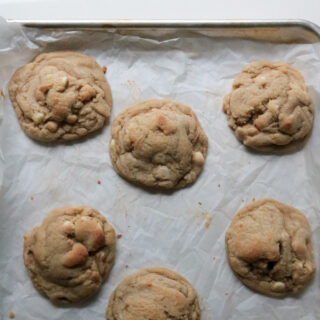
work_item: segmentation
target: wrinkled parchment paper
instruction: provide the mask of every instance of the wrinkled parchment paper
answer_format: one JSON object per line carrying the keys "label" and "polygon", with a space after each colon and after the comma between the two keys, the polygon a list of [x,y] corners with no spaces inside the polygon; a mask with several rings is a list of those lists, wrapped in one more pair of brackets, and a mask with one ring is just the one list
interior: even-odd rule
{"label": "wrinkled parchment paper", "polygon": [[[319,268],[320,228],[320,127],[319,123],[320,89],[320,44],[298,45],[281,45],[240,40],[217,40],[202,36],[184,36],[158,41],[104,32],[56,31],[27,30],[0,20],[0,88],[5,92],[5,98],[0,97],[1,109],[0,142],[0,186],[0,319],[7,319],[10,310],[14,311],[17,319],[29,320],[40,319],[104,319],[104,314],[111,292],[124,277],[141,268],[154,265],[161,265],[179,272],[193,284],[199,294],[203,320],[224,319],[320,319],[320,269],[312,282],[300,296],[281,299],[270,298],[255,293],[244,287],[231,271],[226,260],[224,240],[225,232],[234,214],[254,198],[270,197],[296,207],[304,212],[311,225],[316,261]],[[171,194],[153,193],[131,185],[119,177],[112,168],[108,152],[111,122],[98,134],[80,142],[63,145],[46,146],[31,140],[21,130],[8,97],[7,84],[14,71],[42,52],[62,49],[75,50],[94,57],[100,65],[107,65],[107,78],[111,86],[114,100],[111,121],[121,110],[141,100],[153,98],[169,98],[190,105],[196,113],[209,139],[209,152],[203,172],[194,185]],[[116,261],[109,278],[95,297],[82,305],[70,308],[57,308],[34,290],[23,263],[23,235],[41,222],[53,207],[89,205],[98,209],[122,236],[117,242]],[[227,125],[226,117],[221,108],[223,96],[230,90],[234,76],[249,62],[263,59],[290,63],[302,72],[315,102],[316,115],[312,136],[303,149],[292,154],[277,156],[256,154],[249,151],[239,143]]]}

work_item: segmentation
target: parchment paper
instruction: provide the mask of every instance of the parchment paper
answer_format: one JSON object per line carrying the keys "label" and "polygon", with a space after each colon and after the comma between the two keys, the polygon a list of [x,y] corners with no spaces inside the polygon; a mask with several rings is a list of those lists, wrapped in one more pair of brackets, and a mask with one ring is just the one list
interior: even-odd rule
{"label": "parchment paper", "polygon": [[[270,197],[296,207],[304,212],[311,225],[316,262],[319,268],[320,226],[319,222],[320,148],[319,106],[320,102],[320,44],[284,45],[238,40],[219,40],[197,35],[180,36],[161,41],[140,38],[135,36],[122,36],[116,33],[99,32],[27,30],[0,20],[0,86],[5,94],[5,98],[0,97],[2,118],[0,130],[1,163],[0,174],[1,189],[0,200],[0,317],[7,320],[10,309],[14,311],[17,319],[104,319],[104,314],[111,292],[124,277],[141,268],[154,265],[161,265],[177,271],[189,280],[197,290],[203,312],[202,319],[319,319],[320,311],[319,271],[302,295],[281,299],[270,298],[250,291],[237,280],[227,264],[224,241],[225,231],[236,212],[254,198]],[[46,146],[31,140],[21,130],[8,97],[7,84],[14,71],[42,52],[63,49],[75,50],[93,56],[100,65],[107,66],[107,78],[111,86],[114,100],[111,120],[100,133],[80,142],[63,145]],[[209,138],[209,150],[204,170],[194,185],[171,194],[153,193],[131,185],[119,177],[112,168],[108,152],[111,122],[121,110],[139,101],[152,98],[169,98],[190,105],[196,113]],[[41,222],[52,208],[74,205],[90,205],[99,210],[122,236],[117,242],[116,261],[109,278],[95,297],[80,306],[68,308],[57,308],[39,294],[32,285],[23,263],[23,235]],[[252,153],[239,143],[227,125],[226,117],[221,108],[223,96],[230,91],[234,76],[249,62],[264,59],[289,63],[302,72],[313,97],[316,110],[314,128],[311,138],[302,150],[288,155],[275,156]]]}

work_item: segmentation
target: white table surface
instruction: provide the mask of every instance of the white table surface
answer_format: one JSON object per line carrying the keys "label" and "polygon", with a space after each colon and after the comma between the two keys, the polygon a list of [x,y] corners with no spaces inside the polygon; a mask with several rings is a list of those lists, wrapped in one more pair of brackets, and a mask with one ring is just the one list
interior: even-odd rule
{"label": "white table surface", "polygon": [[143,0],[63,0],[0,0],[0,16],[13,19],[122,19],[296,19],[296,18],[309,20],[320,25],[320,0],[236,0]]}

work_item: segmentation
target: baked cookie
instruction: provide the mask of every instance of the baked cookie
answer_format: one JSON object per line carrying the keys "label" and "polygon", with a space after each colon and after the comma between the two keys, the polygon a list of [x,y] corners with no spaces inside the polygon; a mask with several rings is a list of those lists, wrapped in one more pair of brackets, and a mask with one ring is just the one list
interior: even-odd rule
{"label": "baked cookie", "polygon": [[145,320],[167,320],[171,319],[184,320],[196,320],[200,319],[200,310],[197,295],[194,289],[189,282],[177,273],[165,268],[157,267],[152,267],[141,270],[127,277],[119,284],[110,297],[106,313],[107,320],[120,320],[124,319]]}
{"label": "baked cookie", "polygon": [[75,52],[54,52],[41,54],[31,62],[16,71],[9,84],[9,92],[12,103],[21,126],[27,135],[33,139],[46,142],[62,140],[75,140],[101,128],[109,118],[112,101],[111,92],[102,69],[91,57]]}
{"label": "baked cookie", "polygon": [[263,294],[274,296],[281,296],[300,291],[311,278],[315,270],[315,266],[309,225],[305,216],[297,209],[271,199],[265,199],[253,202],[240,210],[234,218],[226,234],[226,248],[228,260],[232,269],[238,277],[246,286]]}
{"label": "baked cookie", "polygon": [[66,305],[84,300],[95,293],[106,279],[114,263],[115,251],[115,234],[114,230],[100,213],[91,207],[82,206],[80,207],[68,207],[56,209],[51,211],[40,227],[36,227],[24,236],[24,262],[34,286],[43,294],[49,298],[53,303]]}
{"label": "baked cookie", "polygon": [[208,145],[208,140],[194,112],[186,105],[168,100],[154,100],[145,101],[130,107],[119,114],[112,124],[112,138],[110,144],[110,154],[113,166],[119,175],[132,182],[151,187],[170,188],[181,188],[195,181],[201,171],[205,161]]}
{"label": "baked cookie", "polygon": [[264,61],[260,61],[251,63],[243,69],[241,73],[236,76],[231,93],[224,98],[223,109],[227,116],[229,126],[234,130],[237,137],[245,146],[258,150],[269,152],[303,142],[312,129],[314,116],[314,108],[312,99],[306,86],[302,75],[293,67],[283,63],[275,63]]}

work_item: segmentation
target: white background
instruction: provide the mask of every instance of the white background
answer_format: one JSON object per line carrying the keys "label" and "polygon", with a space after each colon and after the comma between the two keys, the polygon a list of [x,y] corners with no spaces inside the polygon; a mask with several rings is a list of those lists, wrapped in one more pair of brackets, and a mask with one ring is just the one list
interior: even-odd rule
{"label": "white background", "polygon": [[297,18],[309,20],[320,25],[320,0],[259,0],[165,0],[85,0],[67,0],[63,1],[51,0],[0,0],[0,15],[6,18],[25,19],[289,19],[296,19]]}

